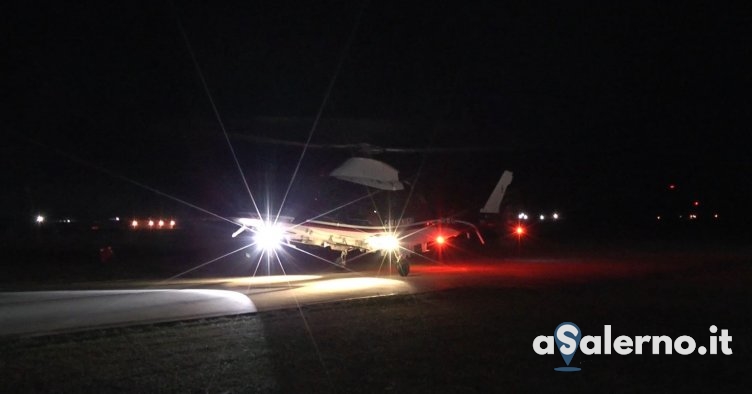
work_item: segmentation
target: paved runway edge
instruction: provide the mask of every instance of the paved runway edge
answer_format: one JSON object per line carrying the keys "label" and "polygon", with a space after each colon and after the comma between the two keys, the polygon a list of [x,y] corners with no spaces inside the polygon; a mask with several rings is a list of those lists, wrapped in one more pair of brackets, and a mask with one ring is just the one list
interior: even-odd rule
{"label": "paved runway edge", "polygon": [[0,293],[0,336],[72,331],[81,329],[184,320],[225,315],[252,313],[257,311],[256,306],[246,295],[234,291],[210,289],[167,289],[165,290],[95,290],[22,292]]}

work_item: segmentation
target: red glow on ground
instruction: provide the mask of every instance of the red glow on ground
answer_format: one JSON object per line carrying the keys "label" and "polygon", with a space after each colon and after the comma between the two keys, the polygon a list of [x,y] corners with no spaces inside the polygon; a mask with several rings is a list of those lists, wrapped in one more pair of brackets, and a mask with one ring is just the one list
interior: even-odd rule
{"label": "red glow on ground", "polygon": [[459,278],[468,275],[475,277],[478,273],[483,280],[501,280],[568,283],[577,282],[588,282],[594,280],[606,280],[620,278],[632,278],[648,276],[654,274],[673,271],[677,269],[676,265],[671,263],[655,264],[655,262],[639,261],[611,261],[607,259],[597,260],[570,260],[556,259],[548,260],[481,259],[461,261],[438,265],[428,264],[415,264],[411,266],[411,272],[416,275],[427,274],[440,275],[445,274]]}
{"label": "red glow on ground", "polygon": [[432,263],[412,264],[408,280],[419,289],[427,283],[427,289],[436,290],[483,286],[502,286],[517,287],[522,286],[541,287],[615,283],[625,284],[634,281],[658,287],[682,284],[700,285],[716,288],[722,286],[747,290],[752,269],[749,264],[750,256],[748,251],[739,255],[739,251],[727,252],[671,251],[659,254],[651,253],[637,253],[630,255],[619,253],[613,255],[561,258],[544,258],[494,257],[462,259],[441,264]]}

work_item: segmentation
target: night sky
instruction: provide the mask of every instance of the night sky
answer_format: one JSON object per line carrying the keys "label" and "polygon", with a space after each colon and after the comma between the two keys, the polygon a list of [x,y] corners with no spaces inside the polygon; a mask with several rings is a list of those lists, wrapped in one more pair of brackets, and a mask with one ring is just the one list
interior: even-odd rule
{"label": "night sky", "polygon": [[[4,218],[28,217],[42,210],[58,216],[133,214],[156,210],[187,212],[181,205],[123,179],[132,180],[214,211],[227,213],[248,208],[248,199],[220,127],[191,58],[193,52],[227,131],[304,142],[347,43],[351,40],[312,142],[341,144],[365,142],[381,146],[418,147],[484,147],[486,152],[378,156],[424,187],[428,203],[454,207],[480,204],[504,168],[516,172],[511,195],[518,205],[553,209],[595,219],[600,215],[653,218],[668,184],[678,184],[687,199],[698,199],[718,212],[750,219],[752,163],[748,142],[752,96],[751,62],[752,14],[744,7],[715,2],[633,3],[434,2],[277,1],[257,2],[127,2],[116,5],[100,2],[48,3],[31,1],[4,7],[3,127],[2,168]],[[301,149],[232,140],[253,191],[277,201],[287,185]],[[290,196],[301,206],[325,173],[356,152],[309,150]]]}

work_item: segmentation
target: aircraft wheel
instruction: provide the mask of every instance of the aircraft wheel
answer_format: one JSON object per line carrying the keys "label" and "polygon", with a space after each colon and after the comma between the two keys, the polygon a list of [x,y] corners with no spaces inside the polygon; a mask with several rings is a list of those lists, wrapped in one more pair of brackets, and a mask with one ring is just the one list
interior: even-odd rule
{"label": "aircraft wheel", "polygon": [[347,259],[347,255],[348,255],[347,251],[342,251],[340,257],[338,257],[335,261],[336,264],[344,268],[345,266],[346,268]]}
{"label": "aircraft wheel", "polygon": [[408,276],[408,275],[410,271],[410,265],[408,262],[404,261],[403,262],[399,262],[396,267],[398,272],[400,276],[404,277]]}
{"label": "aircraft wheel", "polygon": [[335,260],[335,264],[341,267],[345,267],[346,265],[346,260],[341,257],[337,257]]}

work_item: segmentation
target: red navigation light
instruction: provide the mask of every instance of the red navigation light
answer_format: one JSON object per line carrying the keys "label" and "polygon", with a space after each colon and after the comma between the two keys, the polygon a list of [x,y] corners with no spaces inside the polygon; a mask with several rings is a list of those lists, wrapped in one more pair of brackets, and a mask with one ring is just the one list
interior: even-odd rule
{"label": "red navigation light", "polygon": [[440,235],[436,237],[436,243],[439,245],[443,245],[445,242],[446,241],[444,237]]}
{"label": "red navigation light", "polygon": [[671,190],[675,190],[676,189],[676,185],[675,184],[671,184],[667,187]]}
{"label": "red navigation light", "polygon": [[700,204],[700,202],[698,201],[694,201],[693,204],[695,207],[699,206]]}
{"label": "red navigation light", "polygon": [[521,226],[517,226],[515,230],[515,233],[519,236],[523,235],[525,231],[525,229]]}

